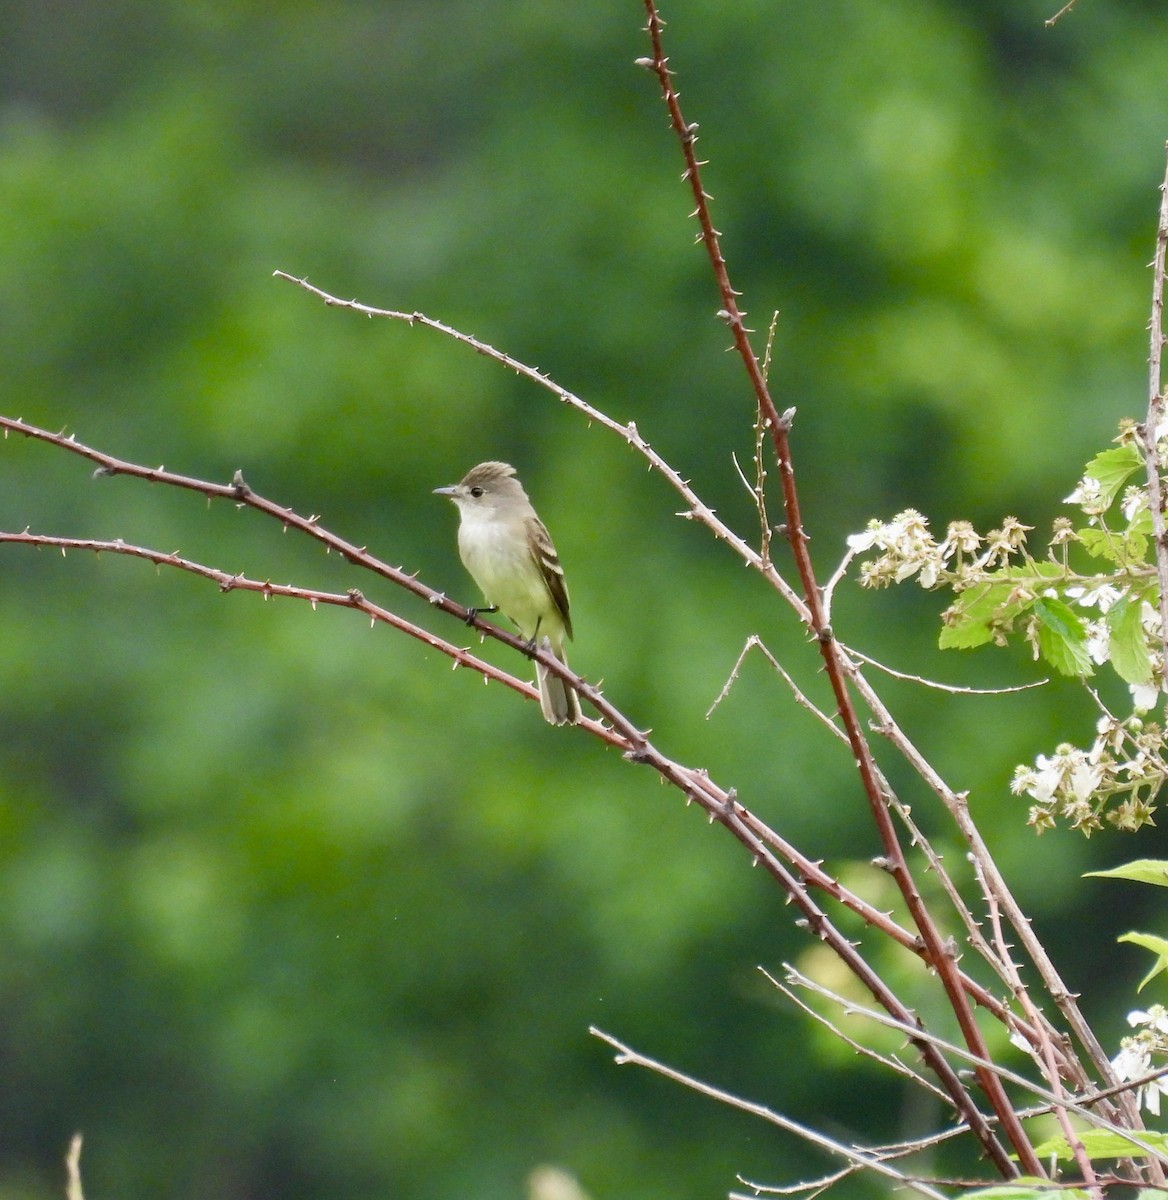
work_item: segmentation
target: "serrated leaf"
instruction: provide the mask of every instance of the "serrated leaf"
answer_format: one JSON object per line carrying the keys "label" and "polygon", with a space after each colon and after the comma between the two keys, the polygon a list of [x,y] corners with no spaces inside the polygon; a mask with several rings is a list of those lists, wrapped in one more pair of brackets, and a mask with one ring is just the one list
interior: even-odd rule
{"label": "serrated leaf", "polygon": [[1121,543],[1119,538],[1109,530],[1105,530],[1094,527],[1087,527],[1076,531],[1076,535],[1084,548],[1092,557],[1099,558],[1115,563],[1119,561],[1122,556]]}
{"label": "serrated leaf", "polygon": [[[972,648],[990,642],[997,628],[1007,627],[1028,610],[1034,601],[1033,593],[1041,577],[1062,578],[1064,569],[1053,563],[1034,563],[1027,567],[1008,567],[998,572],[988,581],[974,586],[959,594],[948,611],[939,638],[939,646],[943,649],[959,649]],[[1020,581],[1030,585],[1019,588]]]}
{"label": "serrated leaf", "polygon": [[1149,951],[1156,956],[1156,961],[1151,969],[1140,982],[1137,987],[1137,991],[1141,990],[1162,971],[1168,968],[1168,940],[1154,935],[1131,932],[1120,936],[1117,941],[1121,943],[1128,943],[1137,945]]}
{"label": "serrated leaf", "polygon": [[950,609],[939,637],[940,648],[970,648],[984,644],[991,639],[994,625],[1001,622],[1003,611],[1008,608],[1014,616],[1025,610],[1025,602],[1020,599],[1017,603],[1009,602],[1015,586],[1013,581],[1005,580],[979,584],[959,594]]}
{"label": "serrated leaf", "polygon": [[1121,533],[1094,527],[1086,527],[1076,531],[1076,536],[1083,547],[1091,556],[1115,563],[1131,564],[1144,562],[1147,555],[1148,540],[1146,534],[1150,532],[1150,517],[1145,530],[1142,518],[1147,514],[1142,514]]}
{"label": "serrated leaf", "polygon": [[1114,669],[1125,682],[1132,684],[1150,683],[1152,676],[1152,668],[1147,641],[1142,624],[1142,600],[1137,596],[1126,595],[1115,603],[1108,611],[1105,618],[1110,632],[1110,660]]}
{"label": "serrated leaf", "polygon": [[1038,642],[1043,658],[1060,673],[1070,676],[1091,676],[1093,672],[1087,650],[1085,625],[1070,606],[1058,599],[1044,598],[1033,601],[1033,610],[1038,620]]}
{"label": "serrated leaf", "polygon": [[[1095,1129],[1083,1131],[1077,1135],[1091,1160],[1131,1157],[1147,1153],[1133,1144],[1132,1140],[1112,1131]],[[1056,1136],[1035,1147],[1036,1156],[1043,1159],[1054,1156],[1061,1160],[1073,1159],[1073,1153],[1064,1136]],[[1168,1146],[1168,1134],[1151,1131],[1141,1131],[1138,1136],[1141,1141],[1161,1152]]]}
{"label": "serrated leaf", "polygon": [[1087,872],[1084,876],[1123,879],[1168,887],[1168,860],[1141,859],[1106,870]]}
{"label": "serrated leaf", "polygon": [[1136,447],[1128,445],[1109,449],[1095,456],[1086,467],[1085,476],[1097,481],[1100,486],[1100,504],[1102,509],[1109,508],[1132,474],[1139,470],[1143,464]]}

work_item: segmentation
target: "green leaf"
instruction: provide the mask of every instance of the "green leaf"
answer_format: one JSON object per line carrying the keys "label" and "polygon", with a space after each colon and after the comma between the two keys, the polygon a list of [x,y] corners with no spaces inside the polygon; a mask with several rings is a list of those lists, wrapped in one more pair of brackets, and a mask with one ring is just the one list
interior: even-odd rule
{"label": "green leaf", "polygon": [[1168,860],[1141,859],[1106,870],[1087,872],[1085,876],[1105,878],[1118,878],[1168,887]]}
{"label": "green leaf", "polygon": [[1034,599],[1033,610],[1039,622],[1038,641],[1043,658],[1062,674],[1070,676],[1089,676],[1093,673],[1086,645],[1087,640],[1085,624],[1069,605],[1057,598]]}
{"label": "green leaf", "polygon": [[1139,470],[1143,464],[1138,452],[1134,446],[1129,445],[1103,451],[1089,462],[1084,475],[1099,482],[1101,489],[1101,504],[1104,509],[1109,508],[1132,474]]}
{"label": "green leaf", "polygon": [[1152,678],[1152,668],[1147,641],[1141,621],[1142,599],[1138,596],[1125,595],[1110,608],[1106,615],[1106,622],[1110,631],[1110,660],[1117,673],[1126,683],[1141,684],[1150,682]]}
{"label": "green leaf", "polygon": [[[1091,1160],[1130,1157],[1145,1154],[1138,1146],[1134,1146],[1131,1139],[1113,1131],[1093,1129],[1079,1133],[1078,1137]],[[1073,1153],[1064,1136],[1056,1136],[1035,1147],[1035,1153],[1040,1158],[1054,1156],[1061,1160],[1073,1159]],[[1159,1132],[1145,1131],[1139,1134],[1140,1140],[1160,1151],[1168,1147],[1168,1135]]]}
{"label": "green leaf", "polygon": [[1084,549],[1094,557],[1104,559],[1113,563],[1131,564],[1144,562],[1147,555],[1148,541],[1146,533],[1150,532],[1150,517],[1145,521],[1146,513],[1141,513],[1129,527],[1122,532],[1090,526],[1077,530],[1076,535]]}
{"label": "green leaf", "polygon": [[1011,594],[1015,591],[1016,583],[1011,580],[1001,580],[977,585],[958,595],[949,612],[948,623],[943,626],[939,638],[939,648],[971,648],[991,641],[994,627],[1016,617],[1025,610],[1030,602],[1030,598],[1021,596],[1016,600],[1011,600]]}
{"label": "green leaf", "polygon": [[948,612],[938,640],[941,649],[962,649],[976,647],[990,641],[998,628],[1007,628],[1032,606],[1035,591],[1044,586],[1043,577],[1055,579],[1064,577],[1063,568],[1053,563],[1033,563],[1028,566],[1004,568],[986,582],[974,586],[959,594]]}
{"label": "green leaf", "polygon": [[1084,549],[1092,556],[1116,563],[1123,559],[1121,538],[1111,531],[1093,527],[1086,527],[1075,532]]}
{"label": "green leaf", "polygon": [[1149,951],[1156,956],[1156,961],[1151,969],[1140,982],[1137,987],[1137,991],[1141,990],[1162,971],[1168,968],[1168,940],[1154,935],[1144,934],[1131,932],[1120,936],[1117,941],[1121,943],[1129,943],[1137,945]]}

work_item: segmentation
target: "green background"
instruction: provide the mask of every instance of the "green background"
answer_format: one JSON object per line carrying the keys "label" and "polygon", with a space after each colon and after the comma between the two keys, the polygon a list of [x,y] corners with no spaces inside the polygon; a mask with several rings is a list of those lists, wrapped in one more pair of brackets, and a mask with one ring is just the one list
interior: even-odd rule
{"label": "green background", "polygon": [[[535,707],[354,614],[236,593],[132,560],[4,547],[0,564],[0,1198],[59,1195],[67,1138],[81,1128],[91,1197],[514,1198],[537,1163],[562,1163],[596,1199],[721,1196],[742,1176],[782,1183],[826,1169],[800,1142],[659,1079],[617,1066],[587,1026],[847,1140],[908,1136],[947,1118],[809,1025],[756,972],[815,954],[779,895],[730,838],[651,776],[580,733],[545,727]],[[698,527],[677,520],[678,499],[627,447],[533,385],[434,333],[332,310],[271,274],[279,268],[375,306],[422,310],[489,341],[640,430],[748,538],[756,522],[732,463],[752,453],[751,396],[725,330],[654,76],[632,65],[648,48],[635,0],[567,7],[541,0],[39,3],[0,3],[0,369],[4,410],[132,460],[227,482],[238,467],[253,487],[468,603],[478,599],[455,554],[455,512],[429,492],[485,457],[513,461],[555,538],[572,587],[575,665],[682,762],[705,767],[784,834],[880,904],[890,902],[850,763],[757,656],[707,721],[746,636],[757,632],[814,697],[826,697],[817,657],[779,600]],[[781,309],[772,379],[780,409],[794,404],[798,478],[818,569],[826,578],[850,533],[908,506],[988,527],[1010,512],[1044,532],[1089,457],[1145,406],[1149,271],[1168,117],[1163,73],[1168,17],[1160,3],[1083,0],[1052,29],[1056,1],[676,0],[665,8],[667,47],[702,154],[732,276],[759,331]],[[1003,698],[956,698],[893,682],[884,691],[908,731],[971,802],[997,856],[1110,1045],[1146,963],[1113,936],[1155,918],[1140,890],[1077,875],[1157,848],[1055,832],[1036,844],[1007,785],[1014,764],[1091,733],[1091,706],[1070,684]],[[81,459],[11,436],[0,448],[0,528],[133,541],[278,582],[364,591],[448,638],[474,641],[460,626],[251,512],[122,478],[93,480]],[[836,600],[836,632],[899,669],[987,686],[1036,676],[1023,651],[940,656],[934,649],[942,597],[845,589]],[[883,749],[883,764],[961,874],[961,853],[927,795]],[[929,981],[877,947],[872,954],[928,1019],[947,1029]],[[522,674],[527,665],[490,643],[483,654]]]}

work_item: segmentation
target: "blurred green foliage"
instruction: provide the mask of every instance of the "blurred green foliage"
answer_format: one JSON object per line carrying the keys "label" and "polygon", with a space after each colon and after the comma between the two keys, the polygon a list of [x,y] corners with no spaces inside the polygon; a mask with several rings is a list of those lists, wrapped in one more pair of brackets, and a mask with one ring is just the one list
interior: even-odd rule
{"label": "blurred green foliage", "polygon": [[[808,951],[780,898],[732,844],[649,776],[413,644],[344,613],[258,600],[134,562],[6,548],[0,597],[0,1199],[57,1195],[69,1134],[86,1131],[84,1171],[92,1196],[513,1198],[536,1163],[564,1163],[598,1200],[722,1195],[736,1176],[784,1182],[824,1165],[768,1127],[612,1063],[591,1022],[681,1068],[849,1137],[893,1137],[933,1127],[890,1082],[807,1029],[754,972]],[[713,717],[704,718],[747,635],[756,631],[818,697],[817,659],[771,593],[675,512],[679,502],[625,447],[526,383],[436,335],[333,311],[270,275],[278,267],[370,304],[425,311],[491,341],[639,429],[744,533],[755,521],[731,462],[752,452],[750,392],[732,357],[653,76],[632,66],[645,47],[636,0],[607,0],[572,11],[537,0],[38,3],[0,3],[0,344],[6,413],[57,428],[120,456],[225,481],[241,467],[251,485],[466,601],[477,599],[454,553],[455,513],[429,493],[488,456],[514,461],[555,537],[574,592],[575,664],[685,762],[706,766],[786,835],[878,894],[874,841],[847,761],[756,657]],[[697,122],[731,272],[760,331],[781,310],[772,378],[780,406],[795,405],[799,482],[820,571],[830,572],[847,533],[907,505],[989,526],[1007,511],[1042,527],[1121,416],[1143,410],[1150,253],[1165,134],[1163,5],[1090,0],[1047,29],[1055,1],[675,0],[665,35],[688,118]],[[949,698],[893,681],[887,691],[907,728],[972,805],[1090,1012],[1112,1031],[1141,963],[1113,949],[1112,891],[1077,881],[1080,869],[1133,851],[1056,834],[1036,847],[1007,785],[1013,765],[1088,727],[1090,708],[1069,683],[1003,699]],[[93,481],[81,460],[14,437],[2,446],[0,526],[137,541],[251,575],[371,593],[457,641],[459,628],[257,516],[119,478]],[[1031,678],[1020,657],[937,655],[937,597],[842,594],[834,623],[845,640],[903,669],[983,685]],[[886,768],[944,846],[949,834],[914,781],[892,760]],[[928,983],[905,975],[901,986],[928,1007]]]}

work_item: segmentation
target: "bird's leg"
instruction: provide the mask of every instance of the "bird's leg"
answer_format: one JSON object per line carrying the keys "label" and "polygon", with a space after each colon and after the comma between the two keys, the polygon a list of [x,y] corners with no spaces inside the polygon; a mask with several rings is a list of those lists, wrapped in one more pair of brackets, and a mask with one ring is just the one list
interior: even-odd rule
{"label": "bird's leg", "polygon": [[477,618],[482,614],[493,614],[498,612],[498,607],[494,605],[482,607],[468,607],[467,612],[466,623],[471,626]]}

